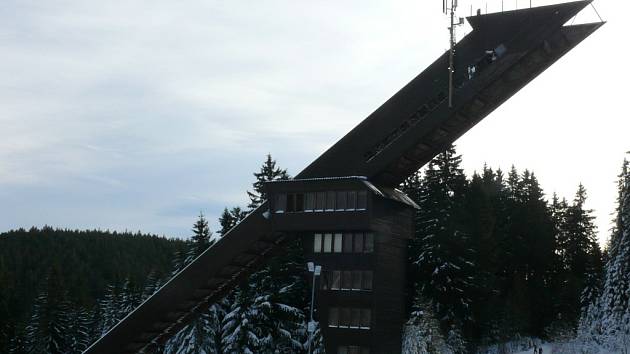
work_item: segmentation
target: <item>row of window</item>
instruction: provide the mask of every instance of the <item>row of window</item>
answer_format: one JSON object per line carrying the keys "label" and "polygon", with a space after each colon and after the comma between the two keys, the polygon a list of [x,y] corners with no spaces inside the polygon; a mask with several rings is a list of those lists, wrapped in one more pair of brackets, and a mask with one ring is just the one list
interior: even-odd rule
{"label": "row of window", "polygon": [[367,191],[329,191],[325,192],[311,192],[303,193],[277,194],[275,200],[275,213],[305,212],[344,211],[366,210],[367,206]]}
{"label": "row of window", "polygon": [[371,321],[371,309],[348,308],[333,307],[329,309],[328,323],[329,327],[338,328],[365,329],[370,329]]}
{"label": "row of window", "polygon": [[373,287],[373,271],[360,271],[329,271],[323,272],[321,276],[320,287],[323,290],[335,290],[358,291],[372,291]]}
{"label": "row of window", "polygon": [[355,346],[339,346],[337,350],[337,354],[369,354],[370,352],[369,348],[367,347]]}
{"label": "row of window", "polygon": [[313,253],[370,253],[374,252],[374,233],[314,233]]}

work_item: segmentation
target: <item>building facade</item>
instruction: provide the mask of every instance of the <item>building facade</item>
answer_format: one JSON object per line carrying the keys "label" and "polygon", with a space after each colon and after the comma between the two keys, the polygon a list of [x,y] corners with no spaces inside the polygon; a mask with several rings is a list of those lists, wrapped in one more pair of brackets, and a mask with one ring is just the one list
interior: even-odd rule
{"label": "building facade", "polygon": [[322,267],[321,274],[316,281],[316,319],[320,324],[327,353],[340,354],[362,354],[399,353],[401,349],[401,335],[405,317],[405,277],[408,239],[413,235],[413,212],[416,205],[401,192],[395,189],[378,188],[362,177],[344,177],[306,180],[294,180],[268,183],[268,197],[271,202],[270,215],[273,230],[302,238],[306,259]]}

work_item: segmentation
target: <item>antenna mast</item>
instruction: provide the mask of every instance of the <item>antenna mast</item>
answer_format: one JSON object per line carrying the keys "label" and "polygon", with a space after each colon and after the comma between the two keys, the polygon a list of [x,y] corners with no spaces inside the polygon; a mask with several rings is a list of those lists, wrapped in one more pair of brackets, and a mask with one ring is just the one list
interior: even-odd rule
{"label": "antenna mast", "polygon": [[443,0],[443,13],[449,15],[450,15],[450,27],[448,27],[449,32],[450,36],[449,45],[449,65],[448,69],[449,75],[449,108],[453,108],[453,95],[454,87],[453,82],[454,70],[455,72],[454,63],[455,47],[456,41],[455,26],[463,24],[463,18],[459,20],[459,22],[455,24],[455,18],[457,6],[457,0],[450,0],[450,9],[448,6],[448,0]]}

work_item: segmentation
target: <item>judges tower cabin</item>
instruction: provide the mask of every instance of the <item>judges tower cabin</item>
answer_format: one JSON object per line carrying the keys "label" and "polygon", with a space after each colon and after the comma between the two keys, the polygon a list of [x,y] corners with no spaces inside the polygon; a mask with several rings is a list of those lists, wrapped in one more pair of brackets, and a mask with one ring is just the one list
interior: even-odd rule
{"label": "judges tower cabin", "polygon": [[316,281],[316,317],[319,321],[327,353],[348,354],[401,353],[401,330],[405,320],[405,305],[407,244],[413,233],[413,214],[417,205],[401,191],[393,188],[377,187],[364,177],[348,177],[304,179],[268,182],[266,186],[270,202],[270,217],[273,232],[285,233],[289,236],[302,238],[306,260],[322,266],[321,274]]}

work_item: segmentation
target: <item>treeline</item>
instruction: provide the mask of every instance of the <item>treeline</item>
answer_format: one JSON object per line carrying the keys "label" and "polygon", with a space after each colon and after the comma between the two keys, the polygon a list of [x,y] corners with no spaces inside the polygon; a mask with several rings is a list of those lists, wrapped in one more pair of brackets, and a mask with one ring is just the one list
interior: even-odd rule
{"label": "treeline", "polygon": [[[151,292],[155,279],[163,279],[170,271],[173,254],[185,247],[184,242],[151,235],[126,232],[121,233],[95,230],[84,231],[55,229],[47,226],[42,228],[20,229],[0,234],[0,353],[64,353],[79,352],[96,337],[125,313],[138,304],[143,293]],[[134,293],[135,295],[127,299],[118,298],[121,293]],[[112,313],[116,308],[119,314]]]}
{"label": "treeline", "polygon": [[463,353],[478,346],[502,342],[521,336],[548,338],[557,332],[576,328],[582,307],[596,292],[602,273],[603,256],[597,241],[592,211],[585,208],[586,189],[580,184],[572,201],[560,199],[555,195],[547,199],[534,173],[527,170],[520,172],[514,167],[506,173],[486,167],[468,178],[461,169],[461,158],[452,146],[432,160],[425,170],[417,172],[401,186],[420,206],[416,216],[416,234],[409,248],[409,280],[411,313],[409,323],[412,329],[408,336],[425,337],[414,344],[427,352],[446,352]]}

